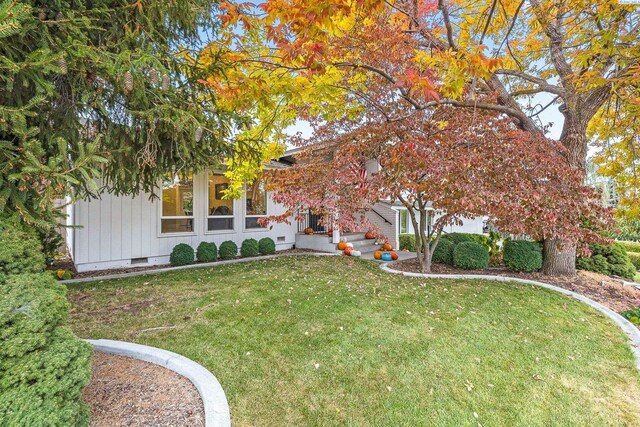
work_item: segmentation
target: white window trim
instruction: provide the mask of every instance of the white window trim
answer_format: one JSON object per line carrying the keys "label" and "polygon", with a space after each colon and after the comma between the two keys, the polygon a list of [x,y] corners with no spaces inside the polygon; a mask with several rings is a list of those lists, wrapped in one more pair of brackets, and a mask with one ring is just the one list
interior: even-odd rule
{"label": "white window trim", "polygon": [[247,187],[245,183],[244,187],[243,206],[243,219],[242,223],[243,228],[243,232],[268,232],[270,228],[266,227],[260,227],[250,228],[246,227],[246,218],[264,218],[269,216],[269,193],[265,190],[265,205],[266,215],[247,215]]}
{"label": "white window trim", "polygon": [[[209,215],[209,197],[210,193],[208,188],[210,175],[223,175],[223,172],[219,171],[210,171],[205,176],[205,180],[206,202],[204,207],[205,219],[204,230],[204,234],[209,235],[216,235],[233,234],[237,233],[237,217],[236,213],[238,204],[236,199],[233,200],[233,215]],[[225,218],[229,218],[233,219],[233,229],[215,230],[208,230],[208,220],[212,218],[214,219]]]}
{"label": "white window trim", "polygon": [[[157,229],[157,237],[160,238],[172,237],[191,236],[197,235],[196,226],[197,228],[196,215],[196,195],[197,191],[196,182],[197,175],[192,175],[192,184],[193,206],[193,211],[191,216],[163,216],[162,186],[162,182],[160,188],[160,197],[158,205],[158,215],[159,219]],[[192,231],[163,233],[162,230],[162,219],[192,219]]]}

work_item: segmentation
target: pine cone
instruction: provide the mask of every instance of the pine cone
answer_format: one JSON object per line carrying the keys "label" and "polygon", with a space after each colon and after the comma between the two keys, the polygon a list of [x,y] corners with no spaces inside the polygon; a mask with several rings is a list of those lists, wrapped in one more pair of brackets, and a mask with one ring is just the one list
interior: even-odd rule
{"label": "pine cone", "polygon": [[124,87],[127,92],[131,92],[133,89],[133,85],[134,85],[132,73],[128,70],[124,75]]}
{"label": "pine cone", "polygon": [[162,87],[161,87],[163,91],[167,91],[169,88],[170,83],[170,79],[168,75],[166,73],[162,78]]}
{"label": "pine cone", "polygon": [[60,21],[64,19],[64,16],[62,12],[58,12],[55,17],[56,22],[57,21]]}
{"label": "pine cone", "polygon": [[159,74],[157,70],[153,69],[152,68],[149,72],[149,76],[151,85],[153,86],[157,85],[157,84],[159,80]]}
{"label": "pine cone", "polygon": [[40,11],[42,12],[39,12],[38,17],[39,20],[43,21],[47,19],[47,15],[44,11]]}
{"label": "pine cone", "polygon": [[200,142],[202,138],[203,134],[203,128],[199,126],[196,128],[195,135],[195,140],[196,142]]}
{"label": "pine cone", "polygon": [[66,61],[64,57],[60,57],[57,62],[57,64],[60,69],[60,74],[64,74],[63,75],[67,74],[68,70]]}

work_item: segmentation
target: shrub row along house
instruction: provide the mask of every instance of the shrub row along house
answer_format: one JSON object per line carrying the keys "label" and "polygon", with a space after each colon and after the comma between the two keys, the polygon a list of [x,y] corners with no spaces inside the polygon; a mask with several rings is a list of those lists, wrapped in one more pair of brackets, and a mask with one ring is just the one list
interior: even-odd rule
{"label": "shrub row along house", "polygon": [[[177,245],[183,243],[195,248],[202,242],[213,242],[219,247],[223,241],[233,241],[239,248],[244,240],[270,238],[275,242],[277,250],[296,248],[333,251],[342,237],[348,240],[363,240],[361,234],[342,235],[336,230],[330,237],[327,232],[330,227],[322,226],[315,215],[307,213],[303,222],[291,217],[289,223],[275,223],[263,227],[259,219],[284,214],[286,209],[273,201],[270,192],[266,191],[263,180],[259,179],[245,187],[244,197],[233,200],[222,197],[230,182],[219,169],[186,176],[176,175],[165,179],[161,184],[157,199],[145,193],[134,196],[117,196],[104,191],[98,199],[78,201],[67,206],[67,220],[66,239],[67,248],[79,272],[106,269],[167,264],[172,250]],[[399,234],[413,232],[404,207],[387,201],[380,201],[366,215],[369,222],[381,230],[394,248],[399,245]],[[482,232],[482,218],[468,219],[460,226],[454,226],[446,231]],[[287,168],[295,162],[292,152],[271,163],[266,168]],[[309,227],[315,231],[312,237],[302,232]],[[364,252],[375,250],[378,246],[362,247]],[[368,165],[372,171],[375,165]]]}

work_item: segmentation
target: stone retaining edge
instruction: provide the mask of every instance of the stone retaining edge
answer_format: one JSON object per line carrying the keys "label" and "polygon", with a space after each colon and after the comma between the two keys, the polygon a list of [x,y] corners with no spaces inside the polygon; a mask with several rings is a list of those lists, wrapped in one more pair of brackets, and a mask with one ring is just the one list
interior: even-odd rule
{"label": "stone retaining edge", "polygon": [[174,271],[196,268],[204,268],[225,265],[247,262],[272,259],[280,257],[303,256],[336,256],[340,253],[308,252],[300,253],[277,254],[227,260],[204,263],[196,263],[182,266],[168,267],[130,272],[126,273],[119,273],[107,275],[64,280],[60,280],[59,283],[66,284],[91,282],[107,280],[157,274]]}
{"label": "stone retaining edge", "polygon": [[444,279],[480,279],[505,282],[511,281],[534,285],[555,291],[571,297],[583,302],[606,315],[611,319],[625,332],[629,339],[631,348],[635,357],[637,370],[640,370],[640,330],[633,325],[633,324],[616,312],[578,293],[562,288],[542,282],[526,279],[504,276],[485,275],[475,274],[433,274],[406,272],[389,268],[388,263],[384,263],[379,266],[384,272],[395,274],[400,274],[409,277],[418,277]]}
{"label": "stone retaining edge", "polygon": [[92,345],[95,350],[111,354],[126,356],[159,365],[183,376],[192,382],[198,391],[203,403],[206,427],[230,427],[231,423],[229,407],[226,396],[220,384],[214,375],[201,365],[179,354],[153,347],[127,342],[102,339],[95,340],[87,339],[86,341]]}

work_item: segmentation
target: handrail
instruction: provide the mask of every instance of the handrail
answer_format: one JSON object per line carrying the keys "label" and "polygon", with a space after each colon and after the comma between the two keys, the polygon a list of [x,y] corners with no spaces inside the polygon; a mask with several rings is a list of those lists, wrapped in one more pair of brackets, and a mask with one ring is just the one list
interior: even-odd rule
{"label": "handrail", "polygon": [[388,219],[383,216],[373,208],[371,208],[372,213],[373,212],[385,221],[387,224],[392,225],[394,225]]}

